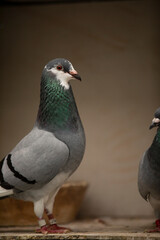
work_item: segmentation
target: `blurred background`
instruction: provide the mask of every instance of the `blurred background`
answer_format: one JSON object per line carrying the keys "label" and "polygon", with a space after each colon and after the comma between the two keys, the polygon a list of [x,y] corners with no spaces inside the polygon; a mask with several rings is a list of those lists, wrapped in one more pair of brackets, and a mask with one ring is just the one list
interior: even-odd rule
{"label": "blurred background", "polygon": [[0,110],[1,114],[0,121],[0,157],[3,158],[17,143],[23,137],[31,130],[35,122],[39,101],[40,80],[42,70],[46,63],[52,59],[59,57],[66,58],[71,61],[82,78],[82,82],[71,82],[75,97],[86,134],[87,144],[84,158],[80,166],[70,179],[71,181],[84,180],[90,183],[80,210],[80,215],[84,217],[93,216],[115,216],[119,217],[152,216],[152,209],[139,195],[137,187],[137,175],[139,162],[144,152],[150,145],[157,129],[148,130],[155,111],[160,105],[160,15],[160,2],[156,0],[118,1],[42,1],[19,0],[15,1],[3,1],[0,7],[0,50],[1,54],[0,63]]}

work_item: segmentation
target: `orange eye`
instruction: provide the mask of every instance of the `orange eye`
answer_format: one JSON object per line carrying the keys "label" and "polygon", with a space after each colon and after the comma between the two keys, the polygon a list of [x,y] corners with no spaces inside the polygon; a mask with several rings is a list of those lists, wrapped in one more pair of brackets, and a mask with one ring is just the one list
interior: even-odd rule
{"label": "orange eye", "polygon": [[57,70],[62,70],[62,66],[60,65],[58,65],[57,68]]}

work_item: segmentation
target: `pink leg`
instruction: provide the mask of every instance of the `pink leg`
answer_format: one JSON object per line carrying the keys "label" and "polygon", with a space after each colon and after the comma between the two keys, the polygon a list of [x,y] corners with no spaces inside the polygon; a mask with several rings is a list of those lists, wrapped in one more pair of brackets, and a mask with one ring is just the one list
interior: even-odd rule
{"label": "pink leg", "polygon": [[49,213],[49,212],[46,208],[45,211],[48,217],[50,224],[51,225],[47,226],[47,229],[48,233],[67,233],[71,231],[71,230],[67,228],[61,227],[56,224],[56,219],[55,221],[54,217],[52,213]]}
{"label": "pink leg", "polygon": [[47,232],[47,227],[45,219],[43,219],[44,205],[44,201],[45,200],[41,199],[35,202],[34,203],[34,210],[36,217],[37,215],[39,226],[40,228],[35,231],[38,233],[46,234]]}
{"label": "pink leg", "polygon": [[40,228],[36,230],[36,234],[37,233],[47,234],[48,233],[47,228],[47,226],[45,220],[41,218],[38,219],[40,220],[38,220]]}
{"label": "pink leg", "polygon": [[154,222],[156,223],[156,228],[154,229],[152,229],[146,232],[152,233],[156,232],[160,232],[160,219],[158,219]]}

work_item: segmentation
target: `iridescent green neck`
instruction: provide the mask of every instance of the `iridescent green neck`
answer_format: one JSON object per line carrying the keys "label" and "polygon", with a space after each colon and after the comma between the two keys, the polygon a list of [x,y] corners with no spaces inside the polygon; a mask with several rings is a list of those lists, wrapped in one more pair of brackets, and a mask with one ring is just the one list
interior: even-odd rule
{"label": "iridescent green neck", "polygon": [[42,79],[41,86],[40,104],[38,113],[37,120],[39,127],[46,129],[50,131],[54,131],[60,129],[60,130],[70,128],[76,128],[76,120],[77,110],[74,99],[71,87],[71,85],[69,89],[65,89],[60,83],[58,80],[54,80],[54,82],[52,78],[48,78],[46,79]]}
{"label": "iridescent green neck", "polygon": [[160,128],[158,128],[157,131],[157,133],[150,148],[149,147],[149,151],[150,161],[153,168],[160,168]]}

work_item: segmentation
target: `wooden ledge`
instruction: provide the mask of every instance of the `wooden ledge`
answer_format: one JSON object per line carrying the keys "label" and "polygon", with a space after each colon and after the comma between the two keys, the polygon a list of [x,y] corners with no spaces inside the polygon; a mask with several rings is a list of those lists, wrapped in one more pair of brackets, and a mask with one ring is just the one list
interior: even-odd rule
{"label": "wooden ledge", "polygon": [[144,232],[148,229],[153,228],[154,219],[122,219],[104,218],[99,219],[95,219],[81,220],[73,222],[69,224],[63,225],[73,230],[74,231],[66,234],[50,234],[46,235],[38,234],[34,232],[37,227],[0,227],[0,240],[27,240],[32,239],[42,240],[65,239],[95,239],[118,240],[142,240],[146,239],[149,240],[153,240],[160,239],[160,233],[150,233]]}

